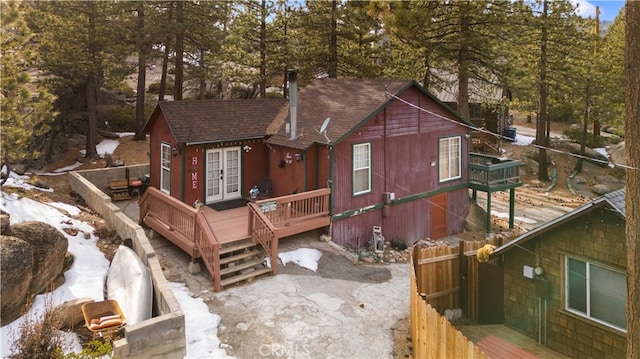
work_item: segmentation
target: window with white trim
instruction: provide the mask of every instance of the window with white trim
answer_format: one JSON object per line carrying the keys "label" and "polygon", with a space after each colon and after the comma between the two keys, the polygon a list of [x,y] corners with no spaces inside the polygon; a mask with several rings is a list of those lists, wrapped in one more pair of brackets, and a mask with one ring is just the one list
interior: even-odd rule
{"label": "window with white trim", "polygon": [[357,144],[353,145],[353,195],[363,194],[371,191],[371,143],[364,143],[362,144]]}
{"label": "window with white trim", "polygon": [[570,312],[587,318],[622,331],[626,331],[626,301],[627,297],[626,274],[589,262],[566,256],[565,267],[565,309]]}
{"label": "window with white trim", "polygon": [[461,178],[461,139],[460,135],[455,137],[439,138],[439,181],[441,182]]}
{"label": "window with white trim", "polygon": [[167,193],[170,193],[170,188],[171,166],[171,146],[166,143],[161,143],[161,152],[160,175],[160,190]]}

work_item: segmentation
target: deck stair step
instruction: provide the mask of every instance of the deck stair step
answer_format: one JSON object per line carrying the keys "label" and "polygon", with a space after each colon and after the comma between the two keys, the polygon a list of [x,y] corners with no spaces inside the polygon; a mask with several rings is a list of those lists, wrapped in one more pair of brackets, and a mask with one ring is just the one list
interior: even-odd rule
{"label": "deck stair step", "polygon": [[248,250],[244,252],[237,254],[220,258],[220,266],[234,262],[237,262],[242,260],[245,259],[262,255],[262,252],[256,249],[252,249],[254,250]]}
{"label": "deck stair step", "polygon": [[222,280],[221,284],[223,288],[226,286],[243,281],[252,279],[258,276],[265,274],[271,273],[271,269],[266,267],[265,268],[249,270],[237,276],[230,277]]}
{"label": "deck stair step", "polygon": [[254,258],[256,259],[247,260],[225,268],[221,269],[221,275],[223,276],[228,275],[232,273],[242,271],[246,269],[251,268],[255,266],[259,266],[264,267],[264,258]]}
{"label": "deck stair step", "polygon": [[249,239],[247,240],[238,242],[234,242],[233,245],[223,246],[220,249],[220,255],[224,255],[225,254],[240,251],[249,248],[255,247],[257,245],[254,243]]}

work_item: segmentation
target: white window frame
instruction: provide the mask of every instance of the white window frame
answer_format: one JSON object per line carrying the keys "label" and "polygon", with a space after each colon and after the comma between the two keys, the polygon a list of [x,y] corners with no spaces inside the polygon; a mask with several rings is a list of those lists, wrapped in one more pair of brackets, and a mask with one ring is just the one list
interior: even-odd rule
{"label": "white window frame", "polygon": [[[367,142],[367,143],[354,144],[352,148],[352,192],[354,196],[372,192],[372,178],[371,143]],[[360,174],[366,171],[367,184],[366,188],[356,188],[356,173]],[[361,151],[366,151],[362,159],[358,158]]]}
{"label": "white window frame", "polygon": [[438,177],[440,182],[444,182],[462,178],[462,171],[461,167],[462,163],[462,145],[461,136],[452,136],[448,137],[439,138],[438,144],[439,158]]}
{"label": "white window frame", "polygon": [[159,185],[161,191],[170,194],[171,184],[171,172],[172,150],[171,146],[167,143],[161,142],[160,161],[160,181]]}
{"label": "white window frame", "polygon": [[[604,319],[595,317],[592,313],[593,309],[591,304],[592,300],[591,289],[592,283],[599,285],[604,285],[611,286],[612,280],[602,281],[596,279],[592,280],[592,267],[596,267],[599,270],[605,270],[620,275],[624,286],[624,290],[620,290],[623,304],[619,305],[615,303],[608,302],[607,308],[623,307],[623,312],[626,318],[626,298],[627,288],[626,273],[579,258],[569,256],[565,256],[564,287],[565,285],[564,296],[564,306],[565,310],[571,313],[588,319],[598,323],[626,333],[626,320],[624,321],[625,327],[621,327],[609,322]],[[571,285],[570,260],[580,262],[585,264],[586,274],[584,281],[585,288],[584,299],[586,303],[586,311],[576,308],[572,308],[570,295],[577,290],[571,290]],[[611,292],[610,288],[603,288],[600,292]]]}

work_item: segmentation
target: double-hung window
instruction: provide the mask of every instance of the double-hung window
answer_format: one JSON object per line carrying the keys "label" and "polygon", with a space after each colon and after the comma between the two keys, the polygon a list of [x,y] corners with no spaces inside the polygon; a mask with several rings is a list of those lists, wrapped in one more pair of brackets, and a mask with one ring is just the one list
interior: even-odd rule
{"label": "double-hung window", "polygon": [[160,188],[162,192],[170,193],[171,164],[171,146],[166,143],[161,143],[161,152],[160,175]]}
{"label": "double-hung window", "polygon": [[353,180],[353,195],[367,193],[371,191],[371,173],[372,175],[371,166],[371,143],[353,144],[353,172],[352,176]]}
{"label": "double-hung window", "polygon": [[565,269],[565,309],[570,312],[587,318],[622,331],[626,331],[626,301],[627,297],[626,274],[618,271],[612,270],[590,262],[566,256]]}
{"label": "double-hung window", "polygon": [[460,135],[455,137],[439,138],[439,181],[442,182],[460,178],[461,176],[461,139]]}

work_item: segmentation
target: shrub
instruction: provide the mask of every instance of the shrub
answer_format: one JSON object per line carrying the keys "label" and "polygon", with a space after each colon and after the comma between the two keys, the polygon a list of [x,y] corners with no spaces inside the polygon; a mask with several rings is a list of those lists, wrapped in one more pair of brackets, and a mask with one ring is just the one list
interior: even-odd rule
{"label": "shrub", "polygon": [[58,330],[61,326],[61,322],[52,309],[52,303],[48,301],[45,305],[45,313],[43,318],[39,321],[31,316],[27,316],[19,328],[17,339],[12,345],[13,359],[30,359],[34,358],[45,359],[58,359],[63,358],[62,354],[69,345]]}
{"label": "shrub", "polygon": [[[118,106],[102,107],[99,114],[99,121],[107,122],[109,126],[109,131],[120,132],[135,132],[135,107],[125,106],[118,107]],[[145,107],[145,119],[149,118],[153,110],[153,107]]]}
{"label": "shrub", "polygon": [[[150,93],[155,94],[159,94],[160,88],[160,82],[156,82],[151,84],[150,84],[148,89],[147,92]],[[173,82],[167,81],[165,90],[165,94],[168,95],[173,95],[174,87],[175,86]]]}

